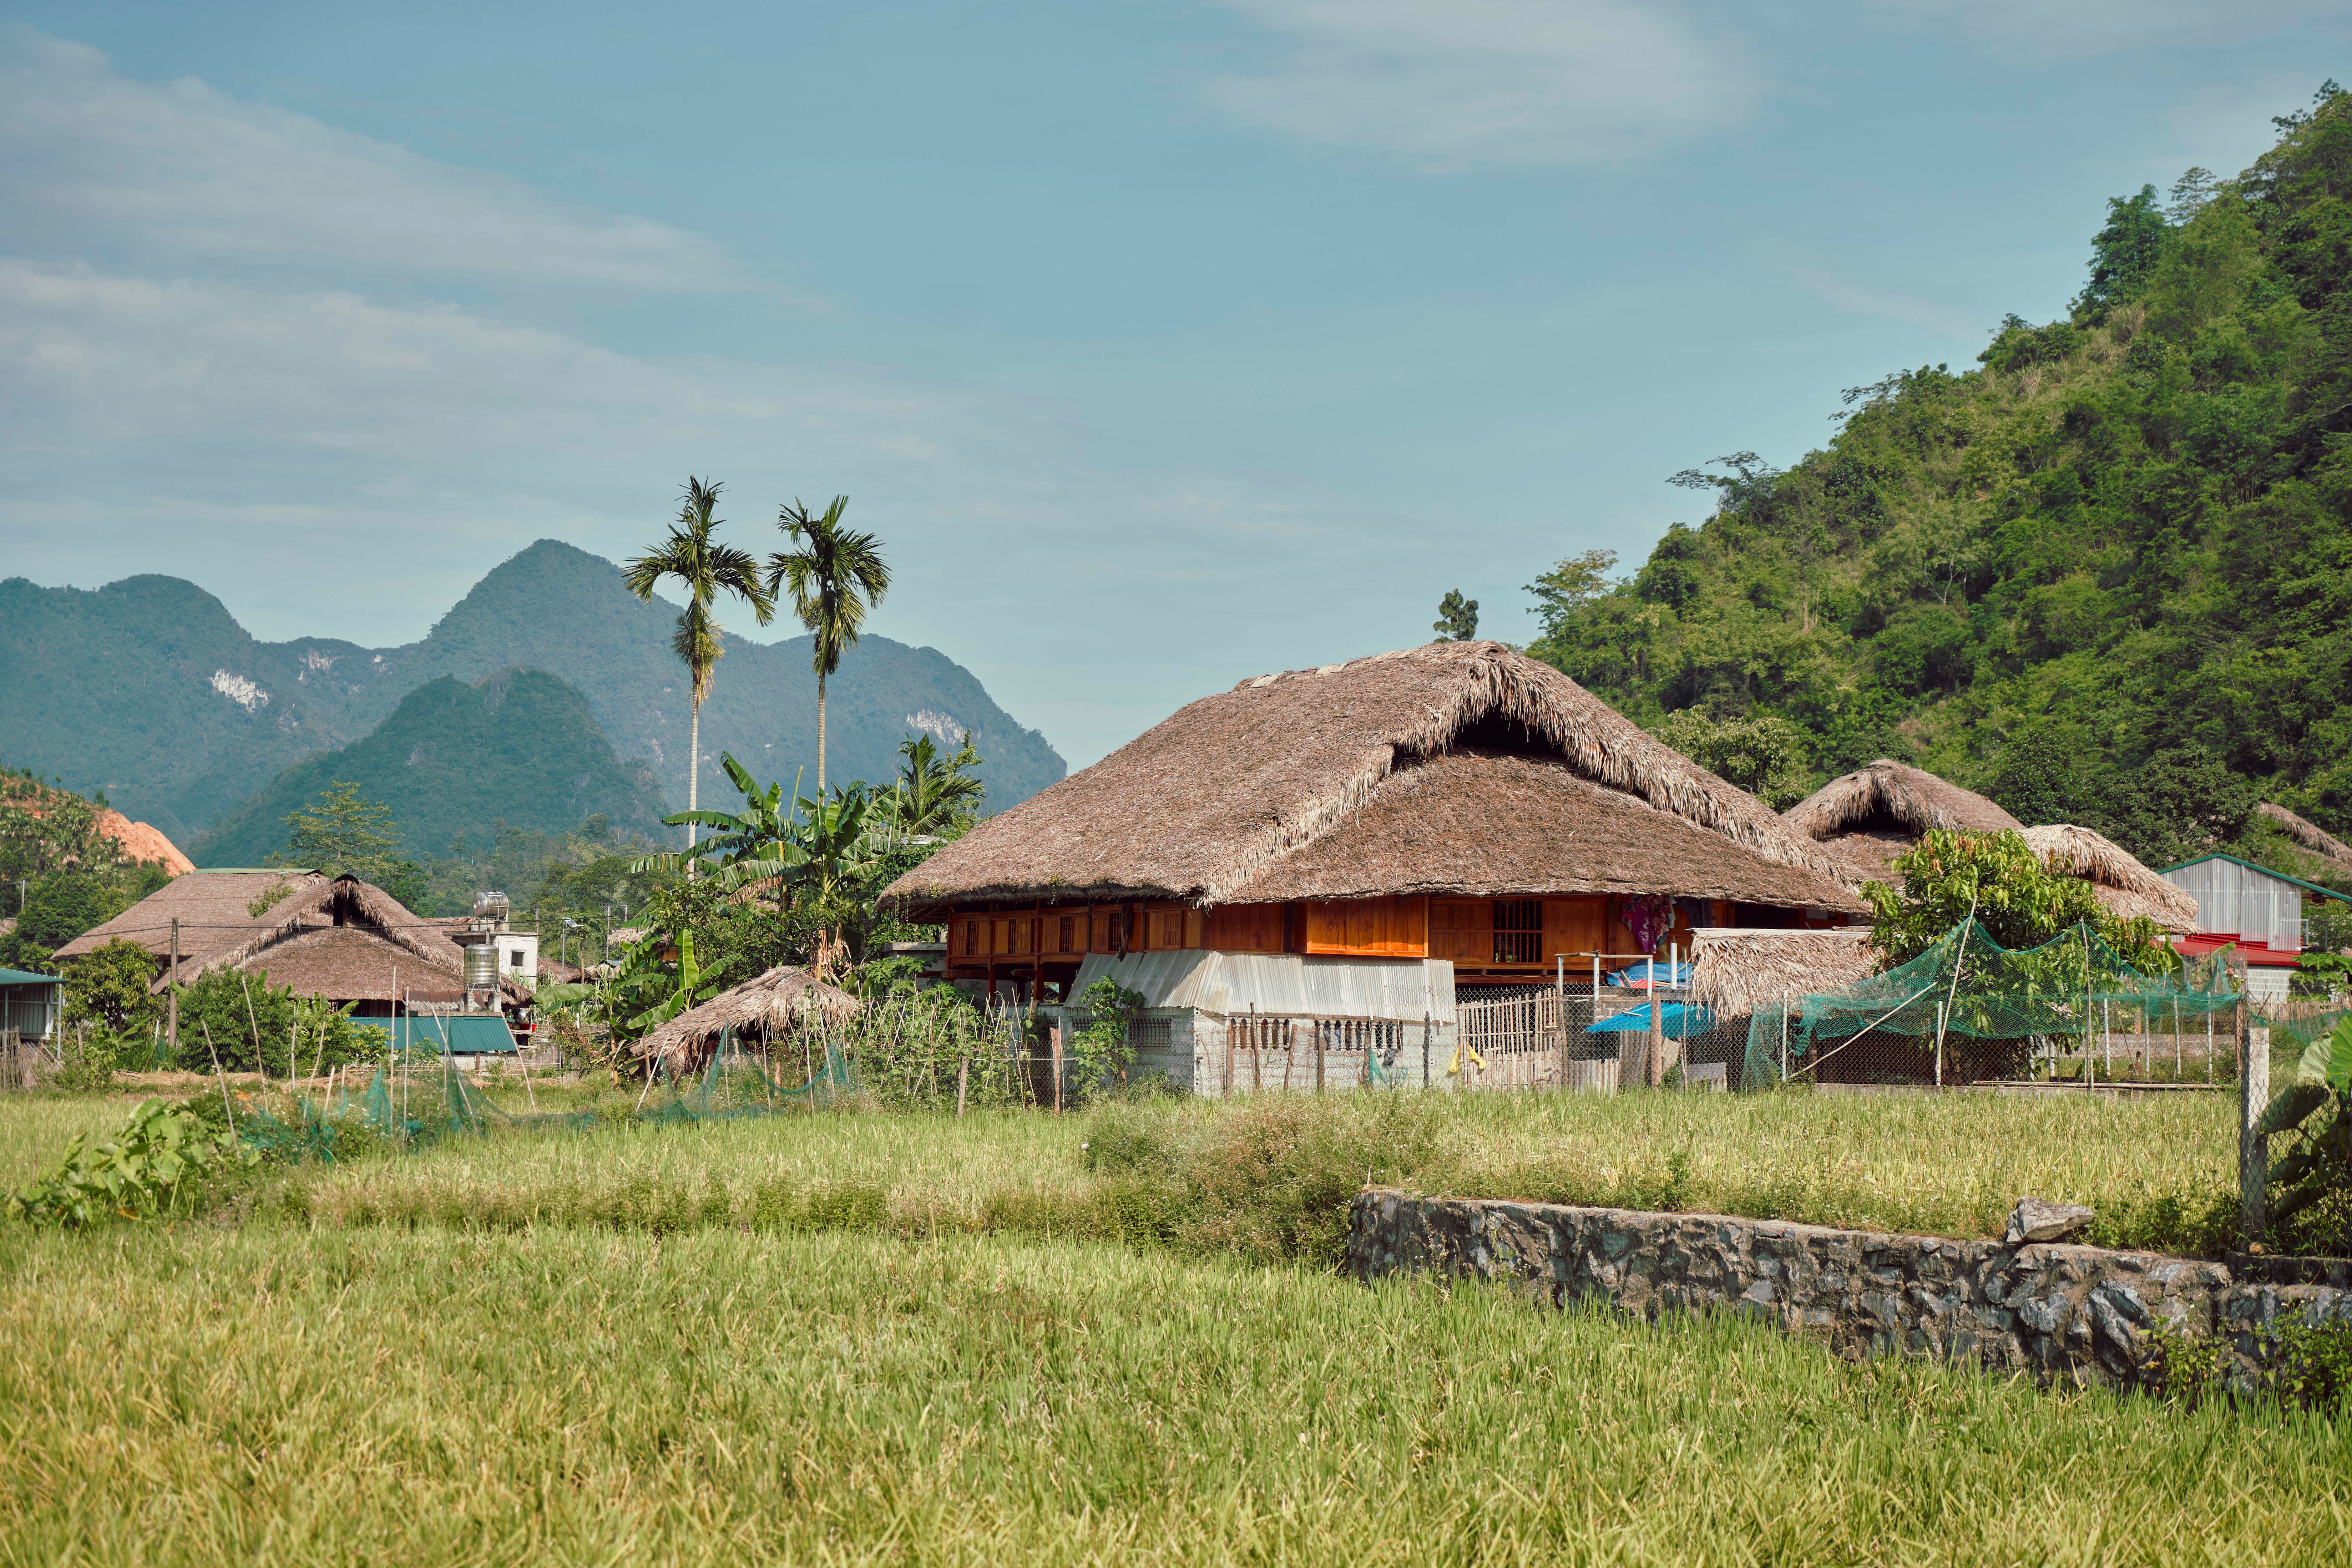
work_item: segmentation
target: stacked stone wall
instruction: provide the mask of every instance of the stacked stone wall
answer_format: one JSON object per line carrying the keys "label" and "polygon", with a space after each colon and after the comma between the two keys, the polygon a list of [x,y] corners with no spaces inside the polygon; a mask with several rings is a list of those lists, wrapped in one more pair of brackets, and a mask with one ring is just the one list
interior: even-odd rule
{"label": "stacked stone wall", "polygon": [[2132,1383],[2142,1374],[2158,1330],[2187,1339],[2227,1338],[2246,1376],[2257,1366],[2269,1331],[2282,1321],[2352,1323],[2352,1291],[2327,1285],[2242,1282],[2221,1263],[2067,1244],[2000,1242],[1893,1235],[1708,1215],[1665,1214],[1507,1201],[1423,1197],[1371,1188],[1354,1200],[1348,1266],[1361,1279],[1412,1272],[1497,1280],[1554,1305],[1591,1299],[1651,1321],[1670,1311],[1731,1311],[1819,1339],[1849,1358],[1906,1353],[2027,1373],[2046,1384]]}

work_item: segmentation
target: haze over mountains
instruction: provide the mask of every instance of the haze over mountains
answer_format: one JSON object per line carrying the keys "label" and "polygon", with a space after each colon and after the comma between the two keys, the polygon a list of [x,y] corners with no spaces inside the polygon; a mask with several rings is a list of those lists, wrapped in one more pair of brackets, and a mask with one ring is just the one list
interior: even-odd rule
{"label": "haze over mountains", "polygon": [[[84,791],[103,789],[119,808],[188,845],[299,761],[370,736],[416,689],[446,676],[468,687],[503,670],[536,668],[576,688],[620,759],[642,758],[673,810],[687,799],[688,685],[669,646],[677,608],[636,600],[614,563],[557,541],[542,540],[493,570],[418,643],[377,649],[323,636],[265,644],[251,637],[208,591],[178,577],[133,576],[96,590],[42,587],[20,577],[0,582],[0,644],[9,679],[0,682],[0,734],[6,759]],[[982,756],[990,810],[1003,810],[1062,777],[1066,767],[1044,737],[1006,715],[971,674],[940,653],[868,634],[828,684],[829,775],[834,781],[887,778],[902,740],[924,731],[950,739],[969,728]],[[717,759],[730,750],[761,777],[784,780],[814,763],[815,689],[806,637],[766,646],[730,637],[701,721],[705,803],[732,799]],[[721,606],[721,625],[750,625],[740,606]]]}

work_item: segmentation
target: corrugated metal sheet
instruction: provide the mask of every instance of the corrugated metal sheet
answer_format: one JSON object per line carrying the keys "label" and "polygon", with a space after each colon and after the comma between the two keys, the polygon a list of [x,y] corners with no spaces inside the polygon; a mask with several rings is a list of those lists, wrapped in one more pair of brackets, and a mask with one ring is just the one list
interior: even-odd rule
{"label": "corrugated metal sheet", "polygon": [[1223,1016],[1257,1013],[1278,1016],[1419,1020],[1425,1016],[1450,1024],[1454,1011],[1453,965],[1446,960],[1388,960],[1192,951],[1087,956],[1069,993],[1074,1000],[1098,979],[1108,978],[1145,995],[1147,1007],[1186,1008]]}
{"label": "corrugated metal sheet", "polygon": [[2301,891],[2296,884],[2225,858],[2214,857],[2159,873],[2164,879],[2186,890],[2198,901],[2198,929],[2200,933],[2235,936],[2242,944],[2263,946],[2273,952],[2297,952],[2302,946]]}
{"label": "corrugated metal sheet", "polygon": [[454,1055],[507,1054],[518,1050],[515,1039],[502,1017],[489,1015],[466,1015],[455,1016],[415,1015],[394,1021],[394,1043],[421,1053],[437,1053],[446,1050]]}

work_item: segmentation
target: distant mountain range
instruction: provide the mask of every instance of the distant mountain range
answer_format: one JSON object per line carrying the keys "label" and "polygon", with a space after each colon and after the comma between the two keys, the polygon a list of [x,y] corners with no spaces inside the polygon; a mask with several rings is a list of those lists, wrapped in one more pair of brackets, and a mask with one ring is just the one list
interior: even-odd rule
{"label": "distant mountain range", "polygon": [[673,832],[659,824],[667,809],[649,766],[620,762],[580,691],[541,670],[501,670],[473,686],[446,676],[409,691],[388,719],[364,740],[290,766],[200,837],[193,848],[200,865],[257,865],[288,844],[287,816],[336,783],[353,782],[363,795],[391,810],[410,856],[446,855],[457,836],[482,831],[494,823],[537,832],[568,831],[592,815],[604,814],[621,833],[660,838]]}
{"label": "distant mountain range", "polygon": [[[327,637],[264,644],[249,637],[215,596],[182,578],[138,575],[95,590],[44,588],[18,577],[0,583],[0,758],[93,791],[186,845],[248,801],[289,766],[370,736],[414,690],[448,676],[467,687],[504,669],[539,668],[578,689],[619,757],[646,759],[661,795],[677,807],[687,797],[688,692],[684,670],[668,648],[676,607],[637,601],[613,563],[553,540],[540,542],[493,570],[418,643],[376,650]],[[846,657],[829,686],[829,776],[837,781],[887,778],[901,741],[924,731],[949,739],[969,728],[983,758],[989,809],[1003,810],[1061,778],[1066,767],[1043,736],[1014,722],[968,671],[937,651],[868,635]],[[702,774],[706,804],[732,799],[717,759],[730,751],[761,778],[784,781],[814,762],[814,681],[806,637],[765,646],[730,637],[702,718]]]}

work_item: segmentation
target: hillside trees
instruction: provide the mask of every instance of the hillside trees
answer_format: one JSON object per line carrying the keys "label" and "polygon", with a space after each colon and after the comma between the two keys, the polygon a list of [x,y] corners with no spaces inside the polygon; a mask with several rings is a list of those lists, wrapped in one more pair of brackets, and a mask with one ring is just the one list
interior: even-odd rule
{"label": "hillside trees", "polygon": [[1795,771],[1808,784],[1885,754],[2003,797],[2029,823],[2063,812],[2161,865],[2210,844],[2232,843],[2302,876],[2315,868],[2247,824],[2241,797],[2272,798],[2342,832],[2352,824],[2352,98],[2329,86],[2308,110],[2283,119],[2278,144],[2233,181],[2190,170],[2163,206],[2151,189],[2115,200],[2093,243],[2088,282],[2065,317],[2038,325],[2010,315],[1970,370],[1927,364],[1849,391],[1832,441],[1783,471],[1744,451],[1673,477],[1712,499],[1711,515],[1671,526],[1633,572],[1591,593],[1536,593],[1545,632],[1529,648],[1651,727],[1692,711],[1710,728],[1780,718],[1800,732]]}

